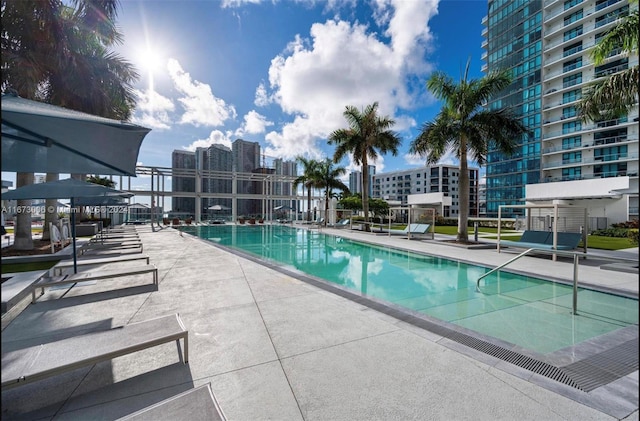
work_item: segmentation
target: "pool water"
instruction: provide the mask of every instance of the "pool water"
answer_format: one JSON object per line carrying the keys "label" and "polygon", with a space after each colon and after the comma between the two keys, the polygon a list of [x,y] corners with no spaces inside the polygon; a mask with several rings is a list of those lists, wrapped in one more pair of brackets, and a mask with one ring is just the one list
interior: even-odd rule
{"label": "pool water", "polygon": [[249,253],[262,259],[297,270],[373,298],[381,300],[515,344],[540,353],[549,353],[627,326],[638,324],[638,300],[581,288],[578,293],[578,316],[572,315],[572,286],[501,271],[493,274],[482,280],[480,292],[476,290],[476,279],[491,269],[442,258],[361,243],[311,230],[275,225],[238,226],[233,225],[182,227],[183,231],[213,242]]}

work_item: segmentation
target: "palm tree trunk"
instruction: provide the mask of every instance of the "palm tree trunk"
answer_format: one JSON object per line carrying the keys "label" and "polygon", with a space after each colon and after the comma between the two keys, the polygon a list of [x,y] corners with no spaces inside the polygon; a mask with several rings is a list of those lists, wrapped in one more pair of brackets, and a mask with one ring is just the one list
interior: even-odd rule
{"label": "palm tree trunk", "polygon": [[[14,237],[14,248],[18,250],[32,250],[34,246],[31,230],[32,219],[30,209],[32,201],[30,199],[26,200],[17,200],[17,213]],[[20,187],[33,184],[35,174],[18,172],[16,178],[16,187]]]}
{"label": "palm tree trunk", "polygon": [[458,228],[457,241],[466,242],[468,241],[468,226],[469,204],[469,177],[466,142],[461,139],[460,152],[460,165],[459,167],[460,171],[458,181],[459,216],[458,217]]}
{"label": "palm tree trunk", "polygon": [[328,187],[325,191],[325,205],[324,224],[322,225],[326,226],[327,224],[329,213],[328,215],[329,207],[329,195],[330,193]]}
{"label": "palm tree trunk", "polygon": [[369,210],[368,193],[369,187],[368,164],[366,152],[363,154],[362,161],[362,201],[364,216],[364,220],[365,224],[364,229],[368,232],[370,231],[369,220]]}
{"label": "palm tree trunk", "polygon": [[311,188],[309,185],[308,190],[308,201],[307,206],[308,210],[307,211],[307,221],[311,222]]}
{"label": "palm tree trunk", "polygon": [[[50,232],[49,227],[52,222],[55,226],[58,222],[57,205],[58,199],[47,199],[45,203],[46,204],[45,217],[43,229],[42,240],[50,240]],[[56,181],[59,180],[59,174],[55,173],[46,173],[46,182]],[[54,210],[50,212],[51,208]]]}

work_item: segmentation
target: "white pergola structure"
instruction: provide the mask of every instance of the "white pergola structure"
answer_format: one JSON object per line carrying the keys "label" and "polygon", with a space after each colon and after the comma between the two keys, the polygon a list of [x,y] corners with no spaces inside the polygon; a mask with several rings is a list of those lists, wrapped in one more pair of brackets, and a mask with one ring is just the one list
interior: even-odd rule
{"label": "white pergola structure", "polygon": [[[306,203],[306,194],[299,194],[291,187],[297,175],[283,175],[271,173],[248,173],[187,169],[164,167],[155,167],[137,166],[136,175],[150,178],[150,188],[146,190],[132,190],[131,185],[131,178],[127,176],[113,176],[110,179],[120,178],[118,185],[122,191],[132,193],[138,196],[151,197],[151,223],[156,222],[160,225],[162,221],[162,215],[157,215],[157,204],[164,203],[165,197],[182,197],[195,199],[195,222],[200,222],[202,218],[202,200],[211,198],[228,199],[232,202],[231,210],[233,222],[238,219],[238,200],[261,200],[261,213],[266,216],[267,220],[273,219],[274,208],[283,204],[289,205]],[[167,176],[173,178],[182,177],[195,179],[195,192],[187,192],[167,190],[165,185]],[[231,192],[203,192],[203,180],[221,180],[231,184]],[[257,191],[249,193],[238,193],[238,186],[243,182],[251,182]],[[312,199],[316,200],[321,197],[313,195]],[[288,190],[290,194],[282,193]],[[297,210],[303,206],[296,206]],[[124,177],[128,179],[125,184]]]}

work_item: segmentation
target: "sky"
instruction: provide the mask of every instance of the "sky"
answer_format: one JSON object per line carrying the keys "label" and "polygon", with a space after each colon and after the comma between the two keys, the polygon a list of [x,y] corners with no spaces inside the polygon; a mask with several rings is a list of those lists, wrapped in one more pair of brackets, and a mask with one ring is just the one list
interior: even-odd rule
{"label": "sky", "polygon": [[[326,144],[331,131],[348,127],[343,113],[347,104],[360,108],[378,101],[380,115],[391,117],[397,122],[393,127],[403,141],[397,156],[383,155],[374,164],[378,173],[424,166],[424,158],[408,155],[409,144],[419,132],[421,125],[435,117],[441,106],[426,90],[426,80],[433,71],[442,71],[458,81],[469,59],[471,78],[482,77],[482,19],[487,13],[487,0],[296,0],[121,0],[117,23],[125,41],[114,50],[137,68],[140,77],[135,86],[137,105],[132,122],[152,129],[143,142],[138,159],[140,165],[170,167],[172,151],[178,149],[194,150],[215,143],[229,146],[236,138],[259,142],[267,162],[274,158],[293,159],[300,155],[317,159],[333,156],[334,146]],[[338,164],[350,170],[359,170],[348,158]],[[131,183],[143,188],[149,181],[137,176]],[[449,155],[442,162],[455,162]]]}

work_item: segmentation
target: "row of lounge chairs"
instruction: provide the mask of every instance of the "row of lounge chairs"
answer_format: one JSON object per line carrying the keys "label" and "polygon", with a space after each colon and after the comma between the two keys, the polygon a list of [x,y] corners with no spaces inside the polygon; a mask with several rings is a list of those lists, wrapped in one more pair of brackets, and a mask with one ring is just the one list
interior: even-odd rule
{"label": "row of lounge chairs", "polygon": [[[186,365],[189,360],[189,350],[188,331],[178,313],[106,329],[2,353],[1,387],[3,391],[129,354],[170,342],[176,341],[181,361]],[[142,254],[142,245],[135,231],[127,229],[115,232],[105,233],[91,239],[83,248],[84,252],[98,257],[79,259],[77,265],[82,267],[144,260],[146,264],[118,269],[99,269],[64,275],[64,271],[72,267],[73,263],[63,262],[53,267],[50,272],[31,285],[32,293],[32,303],[36,304],[36,292],[49,287],[87,281],[106,280],[120,277],[151,273],[153,277],[153,285],[158,288],[158,270],[149,260],[149,256]],[[121,420],[173,420],[178,419],[201,420],[227,420],[215,398],[209,383],[172,397],[126,416]],[[102,257],[105,250],[109,249],[116,253],[130,249],[134,243],[137,250],[130,254]]]}

